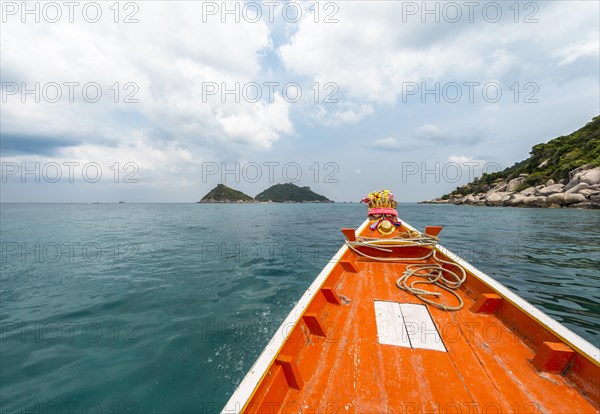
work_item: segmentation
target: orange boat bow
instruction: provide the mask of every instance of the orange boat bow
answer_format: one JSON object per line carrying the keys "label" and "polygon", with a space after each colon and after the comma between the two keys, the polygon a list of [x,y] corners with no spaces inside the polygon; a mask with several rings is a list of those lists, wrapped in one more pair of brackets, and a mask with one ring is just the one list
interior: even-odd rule
{"label": "orange boat bow", "polygon": [[[598,413],[600,401],[600,375],[599,350],[510,291],[505,287],[442,247],[435,245],[436,258],[461,265],[467,273],[467,279],[457,292],[465,303],[462,309],[451,313],[426,305],[415,296],[398,288],[396,282],[409,263],[433,263],[434,259],[417,260],[428,247],[405,247],[401,262],[383,262],[366,258],[344,245],[318,276],[284,322],[224,408],[223,413],[571,413]],[[378,238],[378,233],[370,230],[367,220],[355,234],[363,237]],[[389,251],[367,248],[370,256],[392,257]],[[456,299],[443,290],[441,301],[451,302]],[[442,228],[431,226],[426,233],[436,236]],[[356,237],[345,229],[344,233],[350,242]],[[405,223],[399,231],[415,231]]]}

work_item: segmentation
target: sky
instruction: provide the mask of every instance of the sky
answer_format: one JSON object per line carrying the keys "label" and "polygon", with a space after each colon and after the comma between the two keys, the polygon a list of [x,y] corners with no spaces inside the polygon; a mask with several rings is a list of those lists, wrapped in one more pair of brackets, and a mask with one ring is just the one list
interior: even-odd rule
{"label": "sky", "polygon": [[91,2],[1,1],[0,72],[2,87],[0,117],[1,202],[196,202],[219,182],[254,196],[273,184],[288,182],[307,187],[336,201],[359,201],[367,192],[388,187],[402,203],[436,198],[486,172],[496,172],[526,158],[533,145],[577,130],[600,113],[600,2],[592,1],[413,2],[409,1],[157,1]]}

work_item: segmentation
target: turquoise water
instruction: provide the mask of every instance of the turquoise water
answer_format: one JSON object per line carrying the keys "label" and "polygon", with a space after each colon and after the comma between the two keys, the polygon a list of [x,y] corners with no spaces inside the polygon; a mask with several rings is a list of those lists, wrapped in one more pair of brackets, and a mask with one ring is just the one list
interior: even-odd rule
{"label": "turquoise water", "polygon": [[[358,227],[365,217],[365,206],[354,204],[307,204],[208,205],[182,204],[60,205],[2,204],[0,209],[2,254],[0,266],[0,413],[27,412],[46,413],[217,413],[302,293],[343,242],[340,227]],[[442,243],[597,346],[600,341],[600,211],[495,208],[407,204],[399,206],[400,217],[420,229],[429,223],[447,226],[441,234]]]}

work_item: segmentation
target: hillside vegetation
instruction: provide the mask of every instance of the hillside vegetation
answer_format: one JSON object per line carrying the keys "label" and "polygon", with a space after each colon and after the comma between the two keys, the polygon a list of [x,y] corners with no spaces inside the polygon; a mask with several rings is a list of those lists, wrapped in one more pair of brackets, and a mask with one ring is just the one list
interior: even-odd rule
{"label": "hillside vegetation", "polygon": [[519,191],[528,187],[544,184],[551,179],[557,182],[570,179],[569,172],[581,166],[589,164],[595,167],[600,165],[600,116],[596,117],[580,129],[568,135],[553,139],[548,142],[535,145],[530,152],[529,158],[499,172],[488,174],[484,174],[469,184],[458,188],[449,195],[441,198],[447,198],[452,195],[481,193],[493,188],[493,184],[501,180],[509,181],[523,174],[527,174],[525,180],[515,191]]}
{"label": "hillside vegetation", "polygon": [[253,198],[247,195],[240,191],[231,188],[223,184],[219,184],[214,188],[201,199],[200,203],[217,203],[246,202],[250,202],[254,201]]}
{"label": "hillside vegetation", "polygon": [[279,202],[330,202],[330,200],[323,196],[315,193],[308,187],[299,187],[290,183],[284,184],[277,184],[267,189],[259,194],[255,197],[256,200],[266,202],[266,201]]}

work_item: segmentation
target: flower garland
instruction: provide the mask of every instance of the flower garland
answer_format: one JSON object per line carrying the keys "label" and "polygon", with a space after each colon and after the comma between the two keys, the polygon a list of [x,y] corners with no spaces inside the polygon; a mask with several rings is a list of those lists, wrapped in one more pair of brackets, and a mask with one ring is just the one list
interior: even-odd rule
{"label": "flower garland", "polygon": [[397,204],[398,204],[390,190],[384,189],[383,190],[371,192],[366,197],[361,200],[361,202],[369,204],[369,208],[395,208]]}

